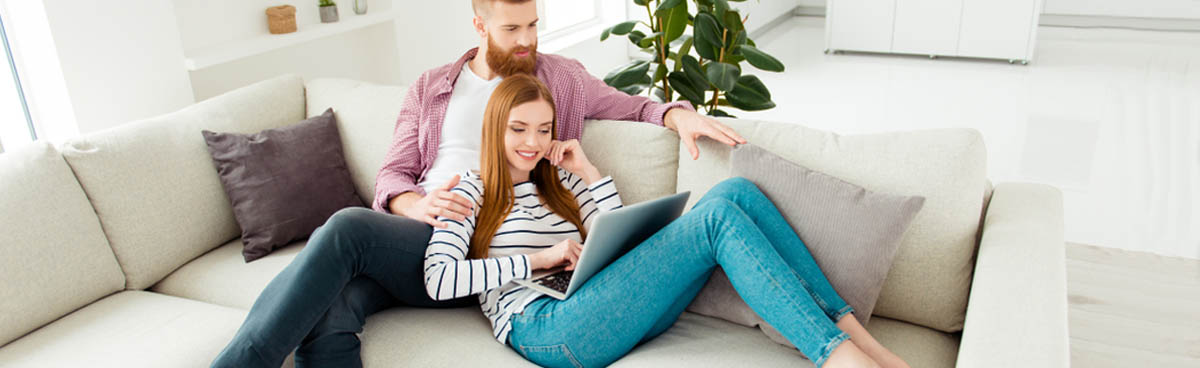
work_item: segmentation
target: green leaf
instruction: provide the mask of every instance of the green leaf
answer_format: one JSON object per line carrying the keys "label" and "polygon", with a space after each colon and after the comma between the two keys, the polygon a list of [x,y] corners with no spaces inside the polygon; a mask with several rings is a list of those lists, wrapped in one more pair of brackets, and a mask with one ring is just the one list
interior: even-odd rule
{"label": "green leaf", "polygon": [[744,29],[742,22],[741,17],[737,10],[729,10],[723,14],[720,20],[722,20],[721,24],[731,33],[735,33]]}
{"label": "green leaf", "polygon": [[699,90],[707,90],[710,86],[709,82],[698,62],[695,58],[689,55],[685,55],[681,60],[683,67],[683,71],[693,86]]}
{"label": "green leaf", "polygon": [[680,47],[678,52],[676,52],[673,59],[674,61],[674,71],[678,71],[682,69],[682,65],[681,61],[682,57],[686,55],[690,52],[692,45],[692,37],[688,37],[683,43]]}
{"label": "green leaf", "polygon": [[644,48],[648,46],[640,46],[640,42],[646,37],[646,34],[639,30],[635,30],[629,33],[628,38],[634,44]]}
{"label": "green leaf", "polygon": [[[634,43],[641,47],[646,48],[656,44],[656,42],[663,32],[655,32],[646,36]],[[658,55],[656,55],[655,60],[659,59]]]}
{"label": "green leaf", "polygon": [[649,61],[634,61],[610,72],[604,79],[605,83],[619,89],[629,86],[645,79],[650,79],[647,75],[650,63]]}
{"label": "green leaf", "polygon": [[651,85],[650,76],[642,74],[640,79],[634,83],[624,87],[618,88],[620,90],[630,95],[637,95],[641,93],[647,89]]}
{"label": "green leaf", "polygon": [[636,21],[627,21],[618,24],[612,27],[612,34],[617,35],[623,35],[629,33],[635,27],[638,22]]}
{"label": "green leaf", "polygon": [[659,5],[656,10],[661,11],[673,8],[684,2],[681,0],[663,0]]}
{"label": "green leaf", "polygon": [[685,73],[677,71],[668,74],[668,82],[671,87],[683,97],[694,104],[703,104],[703,94],[702,90],[693,84]]}
{"label": "green leaf", "polygon": [[657,64],[656,70],[653,78],[652,83],[657,83],[663,80],[666,76],[668,72],[667,67],[663,64]]}
{"label": "green leaf", "polygon": [[716,20],[721,20],[725,15],[729,9],[729,6],[726,0],[713,0],[713,10],[712,15],[716,17]]}
{"label": "green leaf", "polygon": [[633,0],[634,3],[639,6],[645,6],[648,4],[648,0]]}
{"label": "green leaf", "polygon": [[785,70],[785,66],[777,59],[753,46],[748,45],[744,45],[739,48],[741,53],[752,66],[762,70],[776,72],[781,72]]}
{"label": "green leaf", "polygon": [[740,71],[736,65],[720,62],[714,62],[707,65],[706,75],[709,82],[713,84],[719,91],[729,91],[734,88],[740,75]]}
{"label": "green leaf", "polygon": [[730,49],[736,53],[741,45],[745,45],[747,38],[747,34],[745,30],[737,31],[736,35],[730,45]]}
{"label": "green leaf", "polygon": [[604,30],[601,35],[601,41],[606,40],[610,34],[615,35],[624,35],[629,33],[639,21],[633,20],[635,21],[628,21],[617,24]]}
{"label": "green leaf", "polygon": [[770,93],[766,86],[756,76],[750,75],[746,75],[738,78],[737,83],[733,90],[729,91],[725,95],[731,105],[739,109],[747,111],[754,111],[770,109],[776,106],[771,99]]}
{"label": "green leaf", "polygon": [[679,2],[679,5],[667,9],[666,13],[661,16],[661,30],[665,33],[665,42],[671,42],[680,37],[685,32],[688,21],[688,8],[686,2]]}
{"label": "green leaf", "polygon": [[[723,44],[722,40],[720,28],[716,20],[711,14],[705,13],[698,13],[695,18],[693,30],[693,37],[697,40],[695,45],[706,44],[712,47],[719,47]],[[705,57],[711,59],[716,59],[714,58]]]}
{"label": "green leaf", "polygon": [[709,116],[717,117],[721,117],[736,118],[735,116],[731,115],[724,111],[719,109],[714,109],[707,112]]}

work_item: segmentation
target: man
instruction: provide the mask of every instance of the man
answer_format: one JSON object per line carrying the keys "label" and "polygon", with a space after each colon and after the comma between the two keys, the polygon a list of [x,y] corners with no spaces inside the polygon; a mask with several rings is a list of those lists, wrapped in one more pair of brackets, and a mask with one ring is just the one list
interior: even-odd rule
{"label": "man", "polygon": [[481,43],[453,63],[424,72],[409,89],[396,124],[393,142],[377,178],[374,211],[355,209],[339,211],[314,233],[305,249],[262,292],[239,331],[212,366],[279,366],[294,348],[297,366],[361,367],[359,334],[367,316],[391,306],[452,307],[478,304],[474,297],[439,303],[426,296],[423,277],[423,258],[433,227],[444,227],[437,216],[460,220],[471,213],[473,203],[448,192],[460,179],[455,173],[478,168],[482,112],[492,91],[503,77],[519,73],[535,74],[549,86],[556,101],[560,140],[580,138],[584,119],[639,120],[676,130],[694,158],[699,158],[695,138],[706,136],[729,145],[746,142],[736,132],[714,120],[695,113],[686,103],[657,104],[642,96],[630,96],[608,86],[590,74],[575,60],[536,52],[538,19],[534,0],[473,0],[474,26]]}

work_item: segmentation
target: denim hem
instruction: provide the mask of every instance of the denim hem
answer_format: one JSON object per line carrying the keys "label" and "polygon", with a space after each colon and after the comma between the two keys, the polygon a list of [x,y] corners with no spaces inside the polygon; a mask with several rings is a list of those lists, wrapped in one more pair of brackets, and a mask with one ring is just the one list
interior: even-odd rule
{"label": "denim hem", "polygon": [[810,357],[817,368],[822,367],[825,362],[836,348],[838,346],[845,341],[850,339],[850,336],[844,332],[841,332],[833,338],[821,350],[820,357]]}
{"label": "denim hem", "polygon": [[856,310],[848,304],[841,309],[833,316],[833,320],[835,323],[839,322],[842,318]]}

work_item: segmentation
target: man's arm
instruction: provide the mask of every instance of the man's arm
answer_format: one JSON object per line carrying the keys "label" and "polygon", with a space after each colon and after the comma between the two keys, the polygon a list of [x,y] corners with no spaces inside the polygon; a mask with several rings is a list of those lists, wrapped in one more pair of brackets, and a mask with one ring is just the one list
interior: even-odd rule
{"label": "man's arm", "polygon": [[695,142],[700,136],[705,136],[730,146],[747,143],[737,132],[714,119],[697,113],[688,101],[680,101],[658,104],[644,96],[631,96],[608,85],[601,80],[593,76],[577,61],[571,60],[579,68],[584,87],[584,100],[587,105],[585,119],[637,120],[663,126],[678,133],[682,142],[691,154],[693,159],[698,159],[699,151]]}
{"label": "man's arm", "polygon": [[588,73],[582,64],[573,59],[569,60],[580,70],[579,75],[582,80],[585,97],[583,99],[587,105],[585,119],[629,120],[646,122],[664,127],[664,117],[669,109],[678,108],[694,111],[690,103],[683,101],[678,101],[667,103],[657,103],[645,96],[632,96],[608,85],[602,80]]}
{"label": "man's arm", "polygon": [[[423,74],[408,90],[397,119],[393,134],[393,141],[387,152],[382,166],[376,178],[376,191],[372,207],[377,211],[400,214],[402,210],[425,195],[424,190],[415,183],[421,173],[421,160],[418,148],[418,128],[421,116],[422,96],[425,86],[427,76]],[[403,194],[408,198],[393,201]]]}

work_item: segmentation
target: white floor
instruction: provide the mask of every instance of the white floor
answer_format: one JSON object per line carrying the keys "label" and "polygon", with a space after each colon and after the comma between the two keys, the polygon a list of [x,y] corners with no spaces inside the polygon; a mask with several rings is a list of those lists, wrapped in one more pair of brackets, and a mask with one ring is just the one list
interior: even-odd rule
{"label": "white floor", "polygon": [[787,65],[784,74],[752,70],[770,89],[777,108],[761,112],[735,112],[739,117],[791,122],[846,134],[948,127],[971,127],[984,134],[989,152],[989,175],[993,182],[1020,181],[1048,183],[1063,189],[1067,241],[1200,259],[1200,33],[1040,27],[1034,61],[1026,66],[997,61],[862,54],[824,55],[823,17],[794,17],[757,38],[756,42]]}

